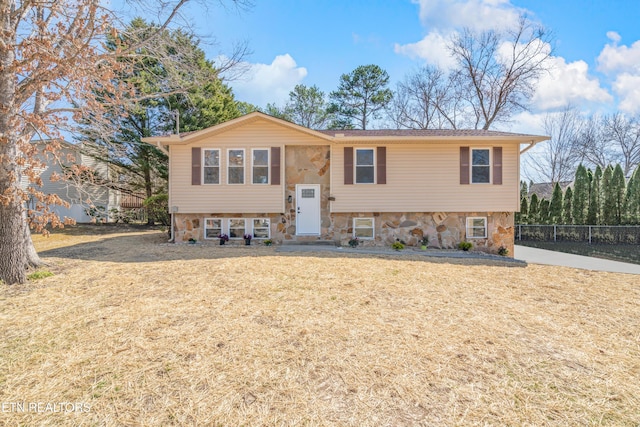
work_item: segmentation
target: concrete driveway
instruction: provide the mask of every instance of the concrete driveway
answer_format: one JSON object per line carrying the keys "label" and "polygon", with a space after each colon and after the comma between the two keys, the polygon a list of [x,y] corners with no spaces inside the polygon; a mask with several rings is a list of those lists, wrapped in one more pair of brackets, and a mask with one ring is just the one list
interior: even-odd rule
{"label": "concrete driveway", "polygon": [[514,249],[514,257],[529,263],[571,267],[590,270],[620,273],[640,274],[640,265],[608,260],[553,251],[516,245]]}

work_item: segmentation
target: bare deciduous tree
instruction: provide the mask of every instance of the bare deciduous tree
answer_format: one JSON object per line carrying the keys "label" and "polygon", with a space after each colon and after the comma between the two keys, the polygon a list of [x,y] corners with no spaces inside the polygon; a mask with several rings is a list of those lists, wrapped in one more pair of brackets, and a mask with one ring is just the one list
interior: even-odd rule
{"label": "bare deciduous tree", "polygon": [[571,106],[558,113],[551,113],[546,115],[543,122],[545,133],[551,137],[549,141],[539,145],[536,149],[527,153],[525,161],[528,178],[535,181],[542,180],[553,184],[572,180],[577,166],[582,160],[581,152],[578,148],[578,143],[583,125],[583,121],[578,111]]}
{"label": "bare deciduous tree", "polygon": [[468,104],[460,90],[454,75],[448,75],[440,68],[426,66],[405,77],[404,81],[398,83],[395,95],[388,109],[388,115],[398,128],[421,129],[446,128],[456,129],[470,125],[465,120],[468,116]]}
{"label": "bare deciduous tree", "polygon": [[629,118],[619,112],[604,118],[604,136],[606,140],[615,145],[622,163],[623,171],[625,176],[629,176],[633,170],[640,162],[640,125],[638,117]]}
{"label": "bare deciduous tree", "polygon": [[490,30],[477,34],[468,29],[455,36],[450,46],[450,51],[457,62],[456,79],[463,89],[461,93],[467,95],[476,128],[489,129],[494,123],[508,120],[514,113],[524,110],[535,89],[535,85],[540,77],[547,69],[547,63],[551,53],[549,38],[544,29],[522,16],[517,27],[502,34],[494,30]]}
{"label": "bare deciduous tree", "polygon": [[498,122],[506,122],[516,113],[526,109],[539,78],[548,68],[548,60],[551,54],[549,37],[543,28],[533,23],[523,15],[514,29],[504,32],[492,30],[479,33],[466,29],[454,35],[449,44],[449,49],[458,66],[448,72],[432,67],[425,67],[408,76],[398,86],[395,98],[388,112],[391,119],[398,127],[415,128],[475,128],[488,129]]}
{"label": "bare deciduous tree", "polygon": [[[44,224],[61,225],[61,221],[47,206],[52,203],[63,203],[59,199],[43,193],[34,186],[25,188],[20,184],[24,177],[33,184],[40,184],[39,171],[44,165],[40,160],[37,145],[30,142],[35,135],[51,143],[43,144],[43,151],[55,156],[59,148],[54,141],[62,135],[61,131],[72,128],[74,123],[91,115],[91,120],[97,123],[102,122],[109,107],[133,101],[131,86],[113,79],[127,64],[117,58],[138,55],[146,41],[160,33],[188,0],[175,0],[158,2],[162,19],[157,32],[132,45],[120,44],[114,49],[106,49],[107,38],[118,36],[117,23],[122,21],[99,0],[62,0],[42,2],[11,0],[0,0],[0,115],[0,279],[7,284],[20,283],[26,281],[26,267],[40,263],[31,241],[28,221],[33,217],[26,211],[25,200],[29,197],[37,199],[39,222],[31,222],[39,232]],[[229,0],[235,3],[243,0]]]}
{"label": "bare deciduous tree", "polygon": [[618,112],[608,116],[592,115],[586,123],[580,135],[578,148],[586,163],[595,166],[600,166],[603,170],[610,164],[621,163],[625,176],[629,176],[633,170],[640,162],[640,118],[636,116],[630,118]]}

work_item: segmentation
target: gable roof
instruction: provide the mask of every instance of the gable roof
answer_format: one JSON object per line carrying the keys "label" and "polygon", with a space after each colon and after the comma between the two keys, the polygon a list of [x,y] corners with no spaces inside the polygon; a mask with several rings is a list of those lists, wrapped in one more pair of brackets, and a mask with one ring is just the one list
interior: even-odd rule
{"label": "gable roof", "polygon": [[158,146],[175,145],[185,145],[204,137],[213,136],[237,127],[260,120],[264,120],[293,130],[311,135],[327,141],[338,143],[344,143],[356,141],[402,142],[415,141],[430,141],[434,142],[446,140],[469,141],[497,141],[524,144],[530,144],[527,149],[539,142],[549,140],[547,136],[484,130],[432,129],[425,129],[417,130],[411,129],[341,130],[315,130],[259,112],[253,112],[237,118],[202,130],[172,135],[149,137],[143,138],[142,141]]}
{"label": "gable roof", "polygon": [[185,145],[197,139],[207,136],[213,136],[229,130],[243,125],[261,120],[265,120],[281,126],[289,128],[296,131],[312,135],[325,140],[331,140],[331,137],[318,131],[301,126],[285,120],[281,119],[259,112],[254,112],[202,130],[171,135],[142,138],[142,141],[153,144],[172,145]]}

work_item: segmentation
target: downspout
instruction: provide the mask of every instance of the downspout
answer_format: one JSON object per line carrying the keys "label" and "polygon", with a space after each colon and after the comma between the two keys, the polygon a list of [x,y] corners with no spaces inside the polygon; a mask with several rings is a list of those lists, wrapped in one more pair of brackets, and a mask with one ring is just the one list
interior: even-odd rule
{"label": "downspout", "polygon": [[156,147],[166,155],[167,155],[168,157],[169,153],[165,147],[158,141],[157,143],[156,141]]}
{"label": "downspout", "polygon": [[524,148],[524,149],[520,151],[520,154],[523,154],[532,148],[537,144],[537,142],[531,141],[528,146]]}
{"label": "downspout", "polygon": [[[170,214],[170,239],[167,241],[173,243],[175,242],[174,225],[174,215],[173,210]],[[156,147],[166,155],[168,156],[169,154],[168,150],[162,145],[160,141],[156,141]]]}
{"label": "downspout", "polygon": [[174,214],[172,211],[170,214],[170,238],[168,242],[173,243],[175,243],[174,226]]}

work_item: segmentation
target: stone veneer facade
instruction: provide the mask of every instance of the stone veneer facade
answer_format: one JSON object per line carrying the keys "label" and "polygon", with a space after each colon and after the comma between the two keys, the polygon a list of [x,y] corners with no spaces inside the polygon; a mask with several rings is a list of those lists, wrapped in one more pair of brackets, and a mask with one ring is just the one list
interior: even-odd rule
{"label": "stone veneer facade", "polygon": [[[466,240],[473,242],[474,250],[496,253],[502,245],[509,250],[509,254],[513,254],[514,234],[514,213],[346,213],[334,213],[322,217],[322,231],[320,236],[305,236],[301,238],[295,235],[295,217],[291,219],[293,214],[291,212],[284,214],[174,214],[175,242],[186,242],[191,238],[201,241],[209,241],[217,243],[217,239],[204,239],[204,218],[270,218],[270,238],[276,243],[292,240],[312,241],[317,240],[331,240],[346,247],[353,234],[353,217],[374,218],[374,240],[361,240],[361,246],[389,246],[398,239],[410,246],[419,246],[423,236],[428,235],[430,248],[455,249],[459,242]],[[487,239],[466,239],[466,217],[487,217]],[[245,244],[240,238],[237,244]]]}
{"label": "stone veneer facade", "polygon": [[[429,248],[456,248],[458,243],[465,240],[473,242],[475,250],[495,253],[502,245],[509,250],[509,254],[513,254],[514,234],[514,214],[509,212],[492,212],[463,213],[441,212],[411,213],[330,213],[330,146],[286,146],[285,151],[285,213],[223,214],[174,214],[175,234],[175,242],[185,242],[192,238],[201,241],[209,241],[217,243],[217,239],[204,239],[204,218],[270,218],[270,237],[276,243],[291,240],[332,240],[346,246],[353,235],[353,217],[374,218],[374,240],[361,240],[362,246],[389,246],[398,239],[404,241],[410,246],[419,246],[421,240],[426,234],[429,238]],[[296,214],[295,210],[296,184],[319,184],[321,189],[321,236],[296,236]],[[466,217],[487,217],[487,239],[466,239]],[[229,243],[245,244],[239,239]],[[290,195],[293,202],[287,202]]]}

